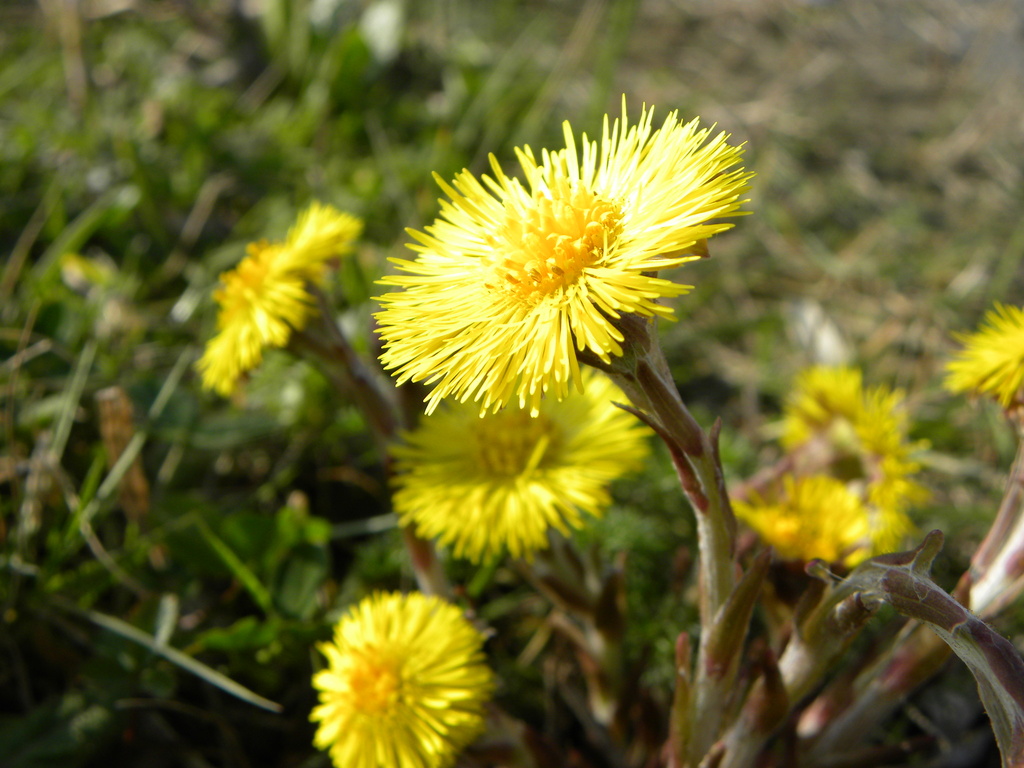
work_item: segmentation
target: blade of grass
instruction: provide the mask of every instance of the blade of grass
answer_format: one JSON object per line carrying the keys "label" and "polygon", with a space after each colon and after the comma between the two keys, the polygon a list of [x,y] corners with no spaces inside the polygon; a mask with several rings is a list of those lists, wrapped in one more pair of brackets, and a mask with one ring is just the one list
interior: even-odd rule
{"label": "blade of grass", "polygon": [[[55,181],[48,187],[42,199],[19,236],[9,256],[0,281],[0,300],[4,305],[3,314],[14,311],[18,303],[8,301],[31,249],[46,223],[61,192],[61,186]],[[12,318],[4,317],[6,322]],[[18,67],[10,67],[12,71]]]}
{"label": "blade of grass", "polygon": [[85,243],[116,209],[133,210],[138,203],[139,195],[137,189],[131,186],[121,186],[110,189],[103,194],[76,217],[53,241],[32,268],[33,277],[41,284],[48,284],[53,277],[52,273],[59,268],[60,258],[65,253],[79,250]]}
{"label": "blade of grass", "polygon": [[50,448],[52,460],[55,464],[59,462],[69,437],[75,414],[97,351],[97,344],[94,339],[90,339],[83,348],[66,388],[64,402],[60,412],[59,418],[54,430]]}
{"label": "blade of grass", "polygon": [[[98,560],[120,581],[141,596],[147,593],[145,587],[124,571],[102,545],[91,524],[92,519],[117,489],[120,482],[139,454],[148,437],[149,430],[147,425],[136,432],[95,493],[87,502],[81,497],[73,515],[82,537]],[[157,395],[147,414],[151,422],[159,417],[195,354],[191,346],[182,352]]]}
{"label": "blade of grass", "polygon": [[269,592],[256,575],[235,553],[222,539],[213,532],[202,518],[197,516],[195,520],[195,524],[206,542],[217,554],[235,577],[249,593],[265,613],[270,615],[274,613],[271,596]]}
{"label": "blade of grass", "polygon": [[188,655],[172,647],[162,643],[157,639],[122,620],[93,610],[83,610],[64,600],[58,600],[59,605],[66,610],[84,617],[94,624],[138,644],[231,695],[254,706],[276,713],[283,711],[283,707],[275,702],[260,696],[237,682]]}
{"label": "blade of grass", "polygon": [[79,356],[65,390],[63,402],[51,435],[47,438],[42,435],[38,440],[30,462],[30,473],[25,485],[25,492],[20,507],[16,538],[20,554],[25,555],[28,551],[29,542],[40,526],[42,505],[40,499],[49,487],[53,471],[59,464],[69,437],[76,410],[97,350],[96,341],[88,341]]}
{"label": "blade of grass", "polygon": [[[90,524],[93,516],[98,512],[101,505],[109,499],[116,490],[122,478],[139,454],[149,435],[149,428],[147,424],[135,432],[122,454],[115,463],[94,495],[80,511],[79,515],[83,524]],[[194,350],[190,347],[182,352],[157,395],[147,415],[150,422],[158,418],[178,385],[194,356]]]}
{"label": "blade of grass", "polygon": [[377,533],[394,528],[398,525],[398,516],[393,513],[386,513],[368,518],[351,522],[335,524],[331,529],[331,540],[344,539]]}

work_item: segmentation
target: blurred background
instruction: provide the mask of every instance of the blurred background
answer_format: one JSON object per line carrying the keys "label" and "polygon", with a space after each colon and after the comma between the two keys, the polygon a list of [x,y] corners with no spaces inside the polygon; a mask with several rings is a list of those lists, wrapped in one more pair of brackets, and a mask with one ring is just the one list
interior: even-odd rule
{"label": "blurred background", "polygon": [[[948,589],[993,515],[1016,440],[997,409],[953,399],[939,385],[955,332],[972,330],[993,301],[1024,303],[1024,5],[1016,0],[592,0],[587,2],[339,0],[5,0],[0,10],[0,760],[6,766],[133,764],[159,766],[326,766],[311,744],[313,641],[326,637],[339,608],[370,589],[414,586],[388,511],[386,481],[360,415],[310,366],[283,352],[270,354],[241,394],[228,401],[200,391],[192,363],[214,329],[217,275],[237,263],[250,240],[283,238],[297,211],[317,199],[365,218],[365,235],[330,287],[341,325],[365,354],[373,354],[370,320],[387,257],[407,255],[405,228],[428,225],[439,209],[431,172],[486,171],[489,152],[514,173],[513,146],[560,147],[562,120],[594,136],[625,95],[631,116],[653,104],[656,126],[670,110],[714,124],[746,145],[746,166],[756,172],[745,217],[710,243],[712,259],[682,267],[672,278],[697,286],[661,333],[679,385],[703,425],[722,416],[725,470],[738,481],[775,456],[778,412],[794,374],[814,362],[859,364],[867,382],[904,388],[934,496],[915,522],[949,535],[936,578]],[[695,622],[687,573],[692,527],[666,457],[659,455],[644,475],[618,484],[614,509],[578,537],[603,555],[629,552],[630,643],[645,656],[644,680],[668,695],[674,637]],[[498,698],[510,712],[558,739],[558,706],[545,691],[550,669],[531,667],[524,650],[543,622],[543,607],[507,568],[450,562],[451,574],[499,632],[488,648],[504,682]],[[986,731],[970,678],[964,678],[958,729]],[[284,706],[279,716],[227,695],[219,674]],[[132,443],[140,455],[109,482],[111,464]],[[1020,640],[1024,622],[1012,616],[999,629]]]}

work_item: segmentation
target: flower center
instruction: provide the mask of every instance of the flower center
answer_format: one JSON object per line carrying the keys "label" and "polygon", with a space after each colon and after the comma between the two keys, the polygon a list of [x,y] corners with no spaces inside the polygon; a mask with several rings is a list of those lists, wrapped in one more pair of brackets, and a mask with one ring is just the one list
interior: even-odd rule
{"label": "flower center", "polygon": [[483,469],[489,475],[502,478],[527,476],[539,467],[546,455],[550,459],[558,441],[557,431],[554,424],[542,414],[535,418],[531,418],[528,410],[510,410],[479,419],[475,433],[476,445],[476,454]]}
{"label": "flower center", "polygon": [[506,203],[506,219],[499,231],[487,238],[495,254],[488,265],[491,275],[485,284],[489,289],[506,291],[530,303],[534,303],[574,284],[586,268],[598,262],[608,247],[621,232],[621,213],[617,205],[602,198],[580,184],[562,178],[548,191],[537,191],[526,209],[512,202]]}
{"label": "flower center", "polygon": [[274,257],[273,246],[265,241],[250,243],[247,247],[247,256],[233,270],[220,274],[222,287],[214,292],[214,297],[229,313],[233,314],[243,307],[250,306],[257,302],[262,293]]}
{"label": "flower center", "polygon": [[356,658],[348,671],[348,684],[354,702],[359,710],[371,715],[380,715],[393,708],[400,694],[400,677],[397,663],[383,658],[376,654],[370,654]]}

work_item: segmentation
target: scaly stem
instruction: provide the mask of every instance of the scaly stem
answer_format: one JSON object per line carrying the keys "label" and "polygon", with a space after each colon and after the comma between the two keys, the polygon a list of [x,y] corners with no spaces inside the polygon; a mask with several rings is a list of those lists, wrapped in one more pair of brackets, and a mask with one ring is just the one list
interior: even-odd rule
{"label": "scaly stem", "polygon": [[[722,610],[734,591],[736,575],[735,550],[736,524],[725,487],[717,446],[717,425],[710,435],[699,426],[683,402],[673,381],[662,351],[652,333],[653,325],[623,322],[629,352],[621,363],[610,366],[595,364],[612,376],[667,445],[671,454],[684,491],[695,511],[699,549],[699,576],[701,635],[688,703],[688,726],[676,733],[676,748],[685,754],[688,765],[697,766],[717,739],[736,675],[738,655],[730,650],[730,658],[718,658],[720,650],[711,644],[717,622],[722,620]],[[674,713],[675,722],[680,723],[679,713]]]}
{"label": "scaly stem", "polygon": [[[952,650],[923,625],[913,623],[904,628],[884,657],[861,673],[854,683],[849,706],[826,722],[818,724],[805,715],[808,726],[804,735],[814,739],[808,757],[809,765],[826,761],[830,756],[847,749],[889,717],[909,694],[936,673],[950,656]],[[1024,443],[1021,443],[1010,471],[999,510],[984,540],[972,558],[970,570],[961,578],[956,594],[969,593],[969,607],[982,619],[993,618],[1021,592],[1024,539]],[[812,705],[808,712],[829,708],[827,690],[820,701],[821,706]]]}
{"label": "scaly stem", "polygon": [[1021,577],[1024,573],[1024,479],[1024,440],[1018,444],[1017,453],[1009,474],[1000,508],[989,532],[972,559],[970,570],[970,608],[981,616],[995,615],[1019,594]]}
{"label": "scaly stem", "polygon": [[696,513],[697,529],[700,552],[701,625],[705,629],[709,629],[716,615],[731,593],[734,585],[735,571],[734,557],[736,524],[725,488],[715,441],[701,429],[683,402],[669,373],[660,348],[655,344],[645,356],[638,360],[633,375],[626,376],[613,372],[613,376],[637,407],[654,417],[654,426],[669,448],[684,490]]}

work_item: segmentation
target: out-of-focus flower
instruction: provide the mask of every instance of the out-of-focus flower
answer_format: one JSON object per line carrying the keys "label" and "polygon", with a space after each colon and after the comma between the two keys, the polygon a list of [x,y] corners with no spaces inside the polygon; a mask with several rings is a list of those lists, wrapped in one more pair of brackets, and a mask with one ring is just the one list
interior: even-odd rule
{"label": "out-of-focus flower", "polygon": [[901,390],[893,390],[881,385],[865,389],[861,371],[857,368],[816,366],[802,371],[797,377],[784,409],[782,444],[788,450],[793,451],[812,443],[820,452],[828,450],[833,460],[854,457],[865,463],[865,475],[872,475],[871,469],[885,460],[890,459],[890,469],[895,469],[891,462],[907,460],[914,446],[907,440],[908,428],[907,416],[903,408],[904,395]]}
{"label": "out-of-focus flower", "polygon": [[806,560],[818,558],[831,562],[863,557],[871,553],[869,517],[863,503],[843,482],[827,476],[818,475],[805,478],[784,477],[780,493],[768,499],[756,495],[747,501],[737,501],[734,506],[737,516],[758,533],[762,539],[773,547],[780,558],[788,560]]}
{"label": "out-of-focus flower", "polygon": [[212,294],[220,307],[217,324],[219,332],[207,343],[205,351],[197,366],[204,386],[226,396],[232,392],[243,374],[259,365],[265,348],[286,346],[293,330],[302,328],[315,310],[306,285],[321,283],[328,261],[350,251],[350,244],[361,233],[362,221],[329,206],[314,203],[301,215],[283,243],[256,242],[248,245],[247,255],[235,269],[222,273],[220,277],[221,287]]}
{"label": "out-of-focus flower", "polygon": [[376,593],[351,609],[337,624],[332,641],[318,645],[329,665],[314,675],[312,684],[318,689],[320,702],[309,717],[319,724],[313,744],[328,751],[336,768],[444,768],[453,764],[458,753],[480,734],[484,725],[483,709],[493,690],[493,676],[485,663],[482,647],[484,639],[457,607],[437,597],[414,593]]}
{"label": "out-of-focus flower", "polygon": [[623,335],[615,322],[622,314],[671,317],[673,312],[657,299],[681,295],[691,288],[656,276],[657,272],[700,257],[707,238],[732,226],[721,219],[736,215],[750,175],[734,168],[743,151],[694,121],[683,124],[673,111],[659,129],[652,129],[653,111],[644,109],[637,124],[628,126],[624,104],[622,117],[611,123],[606,116],[600,141],[576,140],[568,123],[563,124],[566,148],[536,157],[528,146],[516,151],[526,182],[507,176],[492,155],[493,178],[463,171],[449,184],[434,176],[450,200],[441,200],[441,215],[425,232],[411,231],[418,257],[413,261],[393,259],[404,274],[385,278],[380,283],[405,289],[379,297],[384,309],[376,315],[384,343],[382,363],[402,381],[422,381],[435,386],[427,398],[428,413],[445,397],[479,401],[483,410],[496,410],[514,400],[535,414],[546,392],[559,400],[581,385],[577,348],[606,362],[623,354]]}
{"label": "out-of-focus flower", "polygon": [[860,370],[848,367],[813,367],[799,374],[784,412],[782,442],[793,468],[772,486],[736,503],[736,514],[753,528],[785,558],[800,559],[820,558],[851,565],[873,555],[895,550],[913,527],[906,510],[928,498],[926,489],[912,479],[921,467],[911,456],[917,445],[909,442],[903,392],[882,387],[865,388]]}
{"label": "out-of-focus flower", "polygon": [[787,399],[784,413],[782,443],[787,448],[792,448],[808,441],[816,434],[831,432],[833,437],[845,441],[856,439],[856,425],[860,424],[864,406],[864,392],[861,372],[855,368],[817,366],[803,370],[797,377],[791,393]]}
{"label": "out-of-focus flower", "polygon": [[782,480],[781,487],[767,499],[755,494],[751,499],[736,501],[734,505],[737,516],[758,533],[762,539],[773,547],[780,558],[788,560],[820,559],[852,566],[871,556],[896,550],[914,527],[898,506],[877,506],[864,500],[847,483],[827,475],[816,475],[798,478],[787,474]]}
{"label": "out-of-focus flower", "polygon": [[611,403],[622,394],[604,375],[588,372],[583,375],[584,393],[571,392],[563,401],[544,399],[535,418],[527,410],[510,406],[495,414],[480,415],[477,408],[469,404],[447,404],[421,421],[419,428],[406,434],[404,444],[395,447],[396,469],[394,505],[404,524],[413,524],[420,535],[434,537],[453,548],[455,555],[479,561],[506,550],[514,557],[526,556],[548,545],[547,532],[552,527],[564,533],[583,524],[583,512],[599,516],[610,503],[609,483],[640,465],[647,454],[646,429],[634,417]]}
{"label": "out-of-focus flower", "polygon": [[973,334],[957,334],[964,347],[946,366],[945,387],[953,393],[969,392],[993,397],[1005,408],[1024,403],[1021,390],[1024,385],[1024,309],[998,303],[985,316],[981,328]]}

